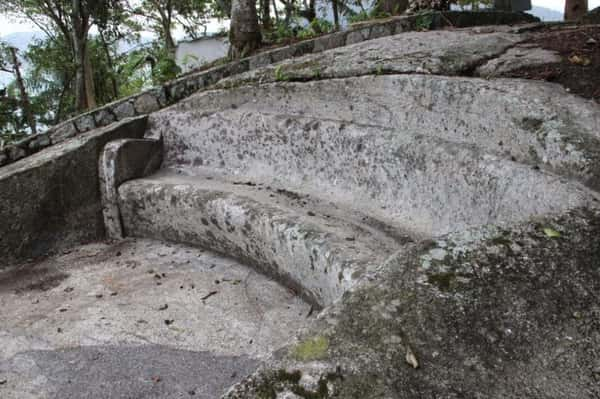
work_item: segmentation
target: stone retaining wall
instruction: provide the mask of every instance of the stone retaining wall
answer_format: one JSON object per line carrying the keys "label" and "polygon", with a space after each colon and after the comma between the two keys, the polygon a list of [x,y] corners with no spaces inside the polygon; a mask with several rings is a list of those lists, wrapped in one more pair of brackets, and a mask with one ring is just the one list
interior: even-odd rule
{"label": "stone retaining wall", "polygon": [[463,27],[534,22],[539,20],[528,14],[490,11],[480,12],[466,12],[450,11],[425,13],[416,15],[396,17],[354,25],[350,29],[299,42],[288,46],[262,52],[251,57],[199,72],[188,74],[163,85],[105,105],[90,112],[82,114],[59,124],[40,134],[29,137],[6,147],[0,153],[0,166],[6,165],[35,153],[42,149],[64,141],[81,133],[130,117],[147,114],[173,104],[195,92],[207,88],[226,77],[290,58],[352,44],[363,41],[423,28],[436,29],[451,27]]}
{"label": "stone retaining wall", "polygon": [[29,258],[33,258],[83,242],[101,239],[105,236],[98,176],[98,159],[106,143],[113,140],[125,138],[139,138],[143,136],[146,128],[146,116],[131,118],[60,144],[31,156],[26,162],[17,162],[0,169],[0,252],[0,269],[14,261]]}

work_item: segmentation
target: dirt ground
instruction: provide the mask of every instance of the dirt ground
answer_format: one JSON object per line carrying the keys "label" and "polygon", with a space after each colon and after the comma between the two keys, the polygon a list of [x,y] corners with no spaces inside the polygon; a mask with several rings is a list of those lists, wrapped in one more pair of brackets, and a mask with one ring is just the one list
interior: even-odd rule
{"label": "dirt ground", "polygon": [[539,66],[520,68],[503,76],[547,81],[558,83],[569,89],[573,93],[600,102],[600,26],[596,25],[570,27],[569,28],[547,27],[534,33],[530,43],[536,44],[545,49],[558,52],[563,58],[561,62]]}

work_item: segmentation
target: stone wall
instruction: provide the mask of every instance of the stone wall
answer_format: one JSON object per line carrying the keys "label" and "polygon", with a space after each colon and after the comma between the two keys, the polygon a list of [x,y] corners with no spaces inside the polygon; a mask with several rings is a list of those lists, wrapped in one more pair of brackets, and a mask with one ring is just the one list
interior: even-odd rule
{"label": "stone wall", "polygon": [[310,53],[316,53],[330,49],[407,31],[422,29],[439,29],[449,27],[466,27],[482,25],[507,24],[539,21],[534,17],[528,14],[489,11],[479,12],[466,12],[451,11],[447,12],[435,12],[409,16],[396,17],[354,25],[350,29],[307,40],[284,47],[262,52],[254,56],[199,72],[188,74],[166,84],[114,102],[56,125],[45,132],[25,139],[0,151],[0,167],[11,163],[58,143],[87,131],[113,123],[133,116],[144,115],[175,103],[193,93],[206,88],[226,77],[262,66]]}
{"label": "stone wall", "polygon": [[104,228],[101,205],[98,172],[98,160],[101,152],[107,142],[117,139],[142,137],[146,127],[146,116],[129,118],[105,128],[88,133],[52,147],[33,155],[26,160],[19,161],[0,169],[0,252],[0,269],[15,260],[35,257],[79,243],[104,238]]}

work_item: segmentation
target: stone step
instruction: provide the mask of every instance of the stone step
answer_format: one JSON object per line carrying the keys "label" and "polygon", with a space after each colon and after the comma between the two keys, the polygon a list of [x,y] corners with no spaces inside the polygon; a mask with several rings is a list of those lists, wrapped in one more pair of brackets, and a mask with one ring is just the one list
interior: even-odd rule
{"label": "stone step", "polygon": [[356,211],[349,211],[329,202],[279,186],[274,186],[245,180],[237,181],[218,177],[208,173],[192,176],[182,174],[172,170],[163,170],[157,174],[125,183],[119,187],[119,205],[124,232],[127,236],[146,237],[201,246],[238,259],[281,281],[315,305],[324,306],[329,305],[385,261],[392,253],[413,240],[410,235]]}

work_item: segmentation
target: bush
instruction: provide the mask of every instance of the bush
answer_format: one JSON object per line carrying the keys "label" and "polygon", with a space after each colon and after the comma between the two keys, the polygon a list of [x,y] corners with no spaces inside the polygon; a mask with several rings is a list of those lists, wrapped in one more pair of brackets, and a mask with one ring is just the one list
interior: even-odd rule
{"label": "bush", "polygon": [[279,43],[283,42],[287,40],[296,39],[302,40],[307,39],[333,31],[333,24],[324,19],[314,18],[309,25],[303,28],[296,26],[291,26],[284,23],[280,22],[274,27],[273,31],[264,33],[267,40]]}
{"label": "bush", "polygon": [[378,11],[375,7],[370,11],[364,10],[355,14],[349,16],[347,20],[351,23],[355,23],[367,21],[371,20],[376,19],[386,18],[390,16],[390,14],[382,11]]}

